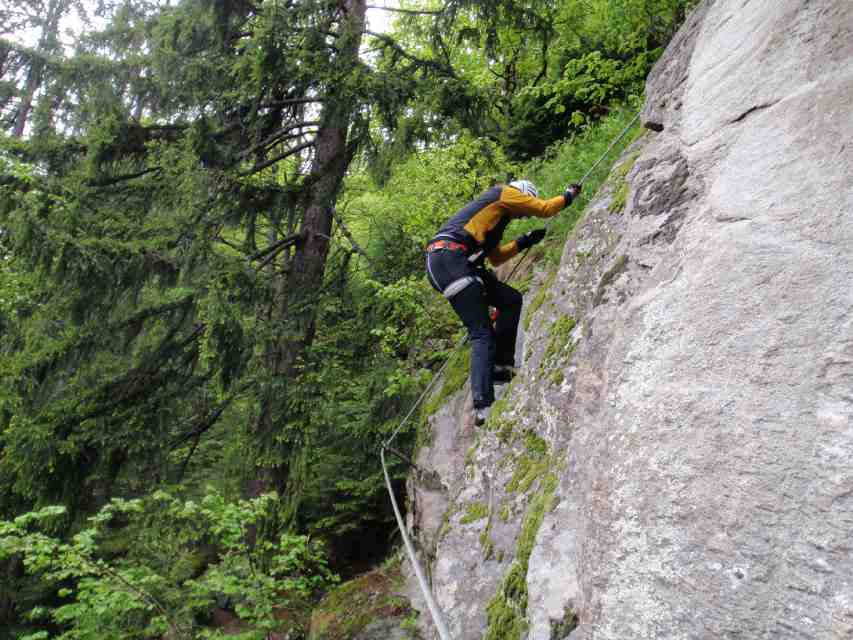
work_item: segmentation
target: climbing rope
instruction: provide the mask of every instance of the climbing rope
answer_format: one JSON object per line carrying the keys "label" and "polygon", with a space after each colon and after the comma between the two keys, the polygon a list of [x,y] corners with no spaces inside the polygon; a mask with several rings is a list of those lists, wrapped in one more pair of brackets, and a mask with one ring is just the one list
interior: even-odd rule
{"label": "climbing rope", "polygon": [[[385,482],[397,523],[406,551],[436,628],[441,640],[452,640],[442,612],[435,599],[428,584],[403,520],[392,486],[384,452],[389,451],[419,471],[418,467],[391,446],[399,433],[432,390],[455,353],[467,342],[467,336],[463,336],[451,351],[447,359],[418,398],[410,410],[382,445],[380,452],[380,456]],[[580,180],[579,184],[583,185],[597,167],[634,125],[642,112],[638,112],[625,128]],[[519,267],[525,260],[530,248],[527,248],[504,282],[509,282]],[[545,224],[546,230],[553,220]]]}
{"label": "climbing rope", "polygon": [[[605,151],[583,176],[579,182],[581,187],[609,153],[628,132],[633,126],[641,114],[642,110],[639,110],[629,123],[623,130],[618,137],[616,137]],[[524,252],[520,260],[517,261],[508,277],[505,282],[509,282],[520,266],[526,259],[531,247],[528,247]],[[554,219],[547,221],[545,225],[546,231]]]}

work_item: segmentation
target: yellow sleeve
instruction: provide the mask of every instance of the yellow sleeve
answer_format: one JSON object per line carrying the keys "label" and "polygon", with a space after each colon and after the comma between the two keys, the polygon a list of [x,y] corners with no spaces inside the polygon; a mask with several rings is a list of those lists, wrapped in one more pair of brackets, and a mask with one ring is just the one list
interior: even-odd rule
{"label": "yellow sleeve", "polygon": [[511,187],[504,187],[500,200],[508,210],[513,218],[520,217],[531,217],[548,218],[554,216],[565,207],[565,199],[563,195],[556,196],[548,200],[544,200],[527,195],[516,189]]}
{"label": "yellow sleeve", "polygon": [[519,252],[516,241],[514,240],[496,248],[487,256],[492,265],[497,266],[505,262],[518,254]]}

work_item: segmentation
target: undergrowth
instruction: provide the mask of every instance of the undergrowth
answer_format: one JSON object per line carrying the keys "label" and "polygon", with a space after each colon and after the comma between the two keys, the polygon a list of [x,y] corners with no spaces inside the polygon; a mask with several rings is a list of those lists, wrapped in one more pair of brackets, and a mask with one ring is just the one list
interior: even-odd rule
{"label": "undergrowth", "polygon": [[[524,174],[538,186],[540,193],[549,197],[563,193],[568,184],[579,181],[604,153],[610,144],[624,129],[635,115],[637,106],[632,104],[615,111],[608,117],[589,127],[579,134],[553,145],[545,154],[526,165]],[[583,191],[573,204],[548,222],[548,234],[544,242],[544,259],[551,264],[557,264],[562,256],[563,246],[568,235],[581,217],[583,211],[607,178],[613,163],[630,143],[643,133],[640,123],[635,123],[631,130],[587,179],[583,186]],[[512,227],[523,232],[542,225],[542,220],[530,220]]]}

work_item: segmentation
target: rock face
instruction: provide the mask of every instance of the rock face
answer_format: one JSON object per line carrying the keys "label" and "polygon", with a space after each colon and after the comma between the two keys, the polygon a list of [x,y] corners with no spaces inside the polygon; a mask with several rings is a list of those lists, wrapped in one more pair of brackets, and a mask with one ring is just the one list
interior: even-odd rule
{"label": "rock face", "polygon": [[521,338],[522,369],[482,429],[468,423],[464,388],[432,417],[432,442],[420,450],[418,462],[441,479],[427,486],[411,479],[412,522],[430,566],[433,586],[455,639],[587,640],[656,638],[853,638],[853,161],[853,3],[848,0],[706,0],[697,7],[649,78],[644,120],[650,130],[630,147],[567,243],[559,269],[538,268],[526,300],[529,328]]}

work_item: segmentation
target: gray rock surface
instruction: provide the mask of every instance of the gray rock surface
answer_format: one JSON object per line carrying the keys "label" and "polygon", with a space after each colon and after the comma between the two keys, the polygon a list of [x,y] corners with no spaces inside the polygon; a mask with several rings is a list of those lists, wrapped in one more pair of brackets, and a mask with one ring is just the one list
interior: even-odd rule
{"label": "gray rock surface", "polygon": [[410,632],[400,627],[400,621],[395,619],[382,620],[380,619],[372,622],[355,636],[352,640],[412,640],[412,636]]}
{"label": "gray rock surface", "polygon": [[[424,490],[412,482],[413,525],[421,535],[437,595],[457,640],[481,639],[488,623],[487,606],[497,598],[514,565],[527,559],[525,623],[529,640],[547,640],[566,632],[572,612],[580,620],[571,640],[662,638],[853,638],[853,258],[853,3],[848,0],[705,0],[697,8],[649,78],[644,121],[657,129],[634,143],[569,240],[556,274],[537,273],[527,300],[548,291],[525,339],[522,372],[508,390],[503,411],[482,430],[462,421],[464,392],[432,419],[433,444],[422,449],[418,461],[441,476],[441,488]],[[623,211],[612,205],[625,171],[630,192]],[[525,551],[525,536],[533,530],[535,543]],[[541,525],[530,519],[544,503]]]}

